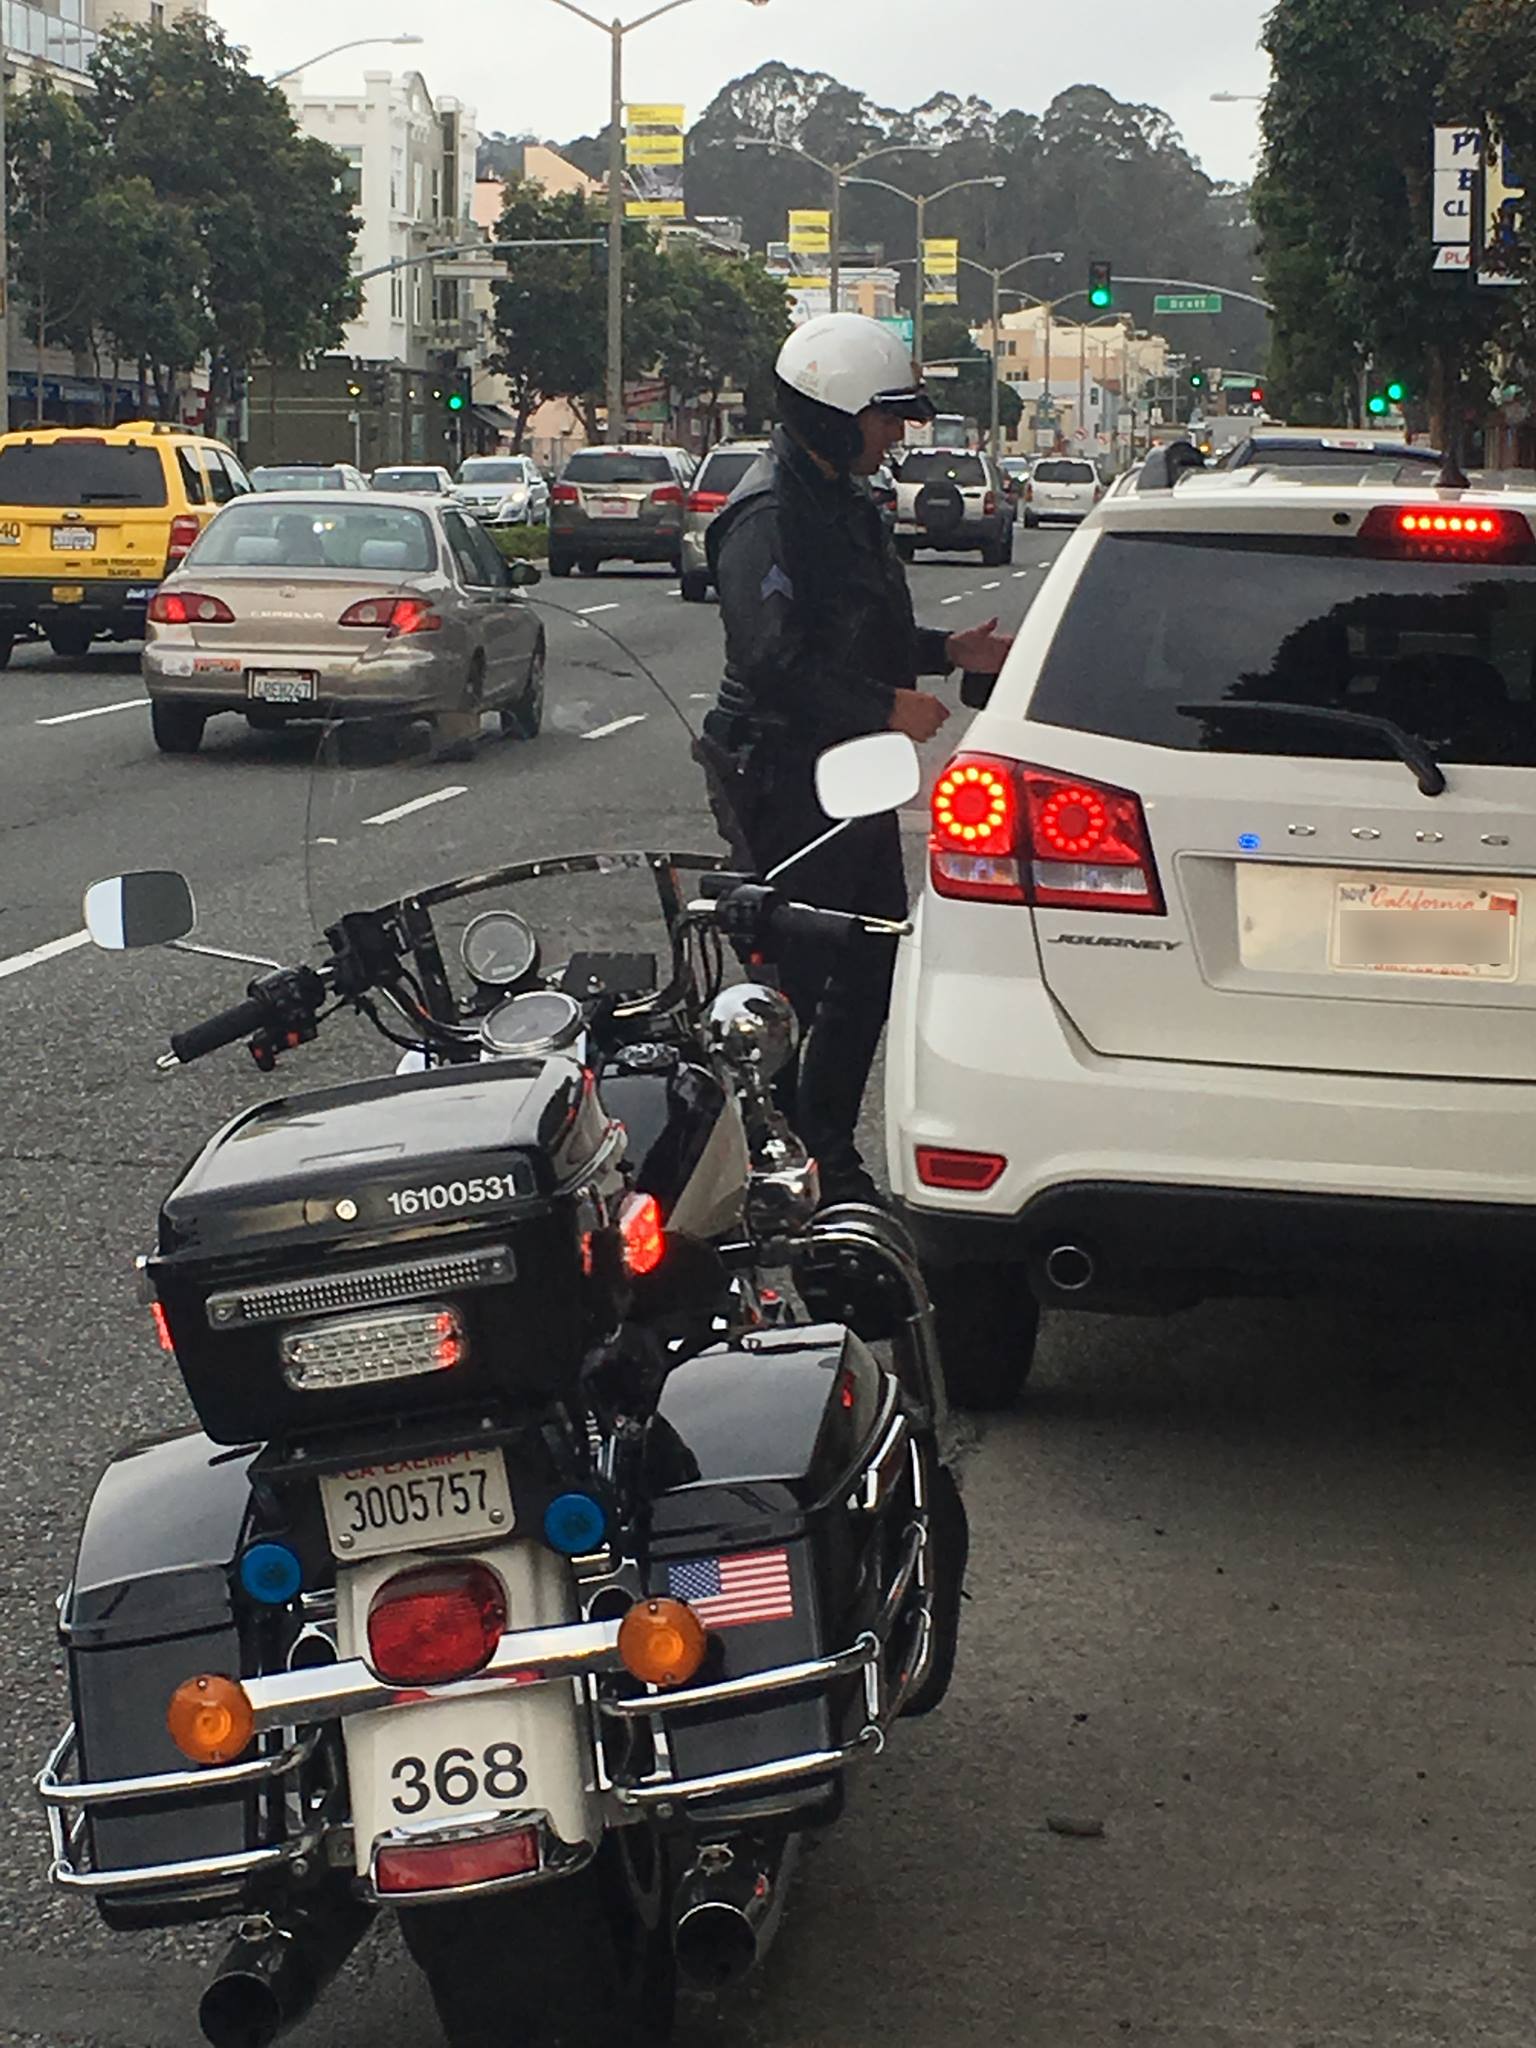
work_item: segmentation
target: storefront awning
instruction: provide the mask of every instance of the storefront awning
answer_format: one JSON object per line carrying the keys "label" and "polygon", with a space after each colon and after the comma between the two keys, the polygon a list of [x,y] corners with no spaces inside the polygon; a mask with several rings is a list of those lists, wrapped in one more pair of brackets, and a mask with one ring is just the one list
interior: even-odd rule
{"label": "storefront awning", "polygon": [[476,404],[472,409],[475,418],[482,424],[499,432],[515,431],[517,423],[515,416],[504,407],[493,404]]}

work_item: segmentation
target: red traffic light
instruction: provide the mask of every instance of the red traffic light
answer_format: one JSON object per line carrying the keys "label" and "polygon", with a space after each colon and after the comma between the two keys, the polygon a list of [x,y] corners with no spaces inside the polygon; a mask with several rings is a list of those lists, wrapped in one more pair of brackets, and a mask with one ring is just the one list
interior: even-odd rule
{"label": "red traffic light", "polygon": [[1249,391],[1250,402],[1256,405],[1262,405],[1265,397],[1264,387],[1256,385]]}

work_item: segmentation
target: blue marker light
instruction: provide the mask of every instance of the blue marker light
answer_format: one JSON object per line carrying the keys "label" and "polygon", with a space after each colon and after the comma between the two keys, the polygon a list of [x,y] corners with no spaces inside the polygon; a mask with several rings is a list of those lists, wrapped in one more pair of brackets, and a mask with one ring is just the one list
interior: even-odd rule
{"label": "blue marker light", "polygon": [[606,1533],[606,1515],[600,1503],[587,1495],[572,1492],[560,1495],[551,1501],[545,1513],[543,1526],[545,1537],[551,1548],[564,1555],[573,1557],[586,1555],[600,1548]]}
{"label": "blue marker light", "polygon": [[1240,850],[1247,852],[1256,852],[1262,849],[1262,837],[1256,833],[1248,832],[1239,835],[1237,843]]}
{"label": "blue marker light", "polygon": [[300,1559],[287,1545],[275,1542],[260,1542],[248,1549],[240,1559],[239,1576],[242,1587],[250,1597],[261,1604],[275,1606],[286,1605],[294,1599],[302,1587],[303,1573]]}

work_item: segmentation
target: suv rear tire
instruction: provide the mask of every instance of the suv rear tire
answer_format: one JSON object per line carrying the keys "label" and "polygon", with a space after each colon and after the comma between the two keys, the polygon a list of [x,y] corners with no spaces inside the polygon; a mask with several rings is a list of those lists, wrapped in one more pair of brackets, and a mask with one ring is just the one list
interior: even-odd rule
{"label": "suv rear tire", "polygon": [[916,545],[914,539],[909,536],[897,536],[894,543],[897,555],[904,563],[910,563],[915,559]]}
{"label": "suv rear tire", "polygon": [[201,707],[181,701],[158,699],[151,701],[151,722],[154,741],[161,752],[171,754],[193,754],[200,748],[208,715]]}
{"label": "suv rear tire", "polygon": [[1040,1314],[1022,1265],[1002,1263],[972,1263],[924,1271],[933,1306],[945,1381],[952,1402],[959,1408],[985,1412],[1005,1410],[1014,1404],[1027,1381],[1034,1361]]}
{"label": "suv rear tire", "polygon": [[707,571],[684,571],[680,577],[680,593],[683,600],[692,603],[700,603],[706,601],[709,592],[710,580]]}
{"label": "suv rear tire", "polygon": [[571,575],[574,564],[573,556],[563,551],[551,548],[548,557],[548,565],[551,576],[558,578],[565,578]]}

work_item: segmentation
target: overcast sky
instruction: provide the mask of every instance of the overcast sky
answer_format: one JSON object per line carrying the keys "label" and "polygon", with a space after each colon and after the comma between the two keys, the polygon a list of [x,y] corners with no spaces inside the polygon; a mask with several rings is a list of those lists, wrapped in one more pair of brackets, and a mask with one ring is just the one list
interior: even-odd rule
{"label": "overcast sky", "polygon": [[[685,102],[692,120],[724,83],[770,59],[829,72],[884,104],[905,109],[941,88],[1038,113],[1064,87],[1083,81],[1167,110],[1210,175],[1241,180],[1252,170],[1257,106],[1211,104],[1213,91],[1261,93],[1267,77],[1258,33],[1273,0],[1098,0],[1087,8],[1059,0],[771,0],[749,7],[740,0],[692,0],[692,4],[638,32],[627,46],[626,98]],[[307,80],[316,91],[345,92],[360,86],[364,68],[420,68],[434,93],[456,95],[476,108],[481,128],[562,140],[598,128],[607,114],[607,50],[597,33],[547,0],[445,0],[430,9],[417,0],[210,0],[211,10],[270,75],[347,38],[415,30],[425,38],[418,49],[382,47],[349,51],[314,69]],[[589,12],[628,19],[648,11],[648,0],[590,0]]]}

